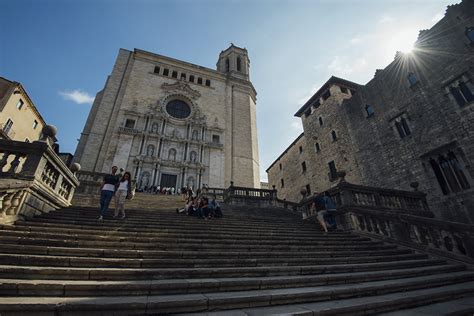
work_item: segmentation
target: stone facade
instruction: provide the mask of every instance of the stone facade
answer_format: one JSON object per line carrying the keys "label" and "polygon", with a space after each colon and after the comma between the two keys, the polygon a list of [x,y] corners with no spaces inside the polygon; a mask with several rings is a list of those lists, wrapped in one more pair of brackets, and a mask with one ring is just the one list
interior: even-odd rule
{"label": "stone facade", "polygon": [[[415,187],[428,194],[427,199],[432,211],[440,218],[448,220],[474,223],[474,117],[474,0],[465,0],[461,3],[448,7],[445,17],[429,30],[421,31],[413,52],[406,54],[398,53],[392,63],[382,70],[377,70],[373,79],[365,85],[361,86],[333,77],[295,114],[302,118],[308,148],[311,173],[311,184],[317,192],[334,186],[329,171],[328,162],[333,159],[337,170],[346,171],[346,181],[358,184],[405,190]],[[331,133],[334,129],[337,137],[334,142]],[[295,179],[294,185],[300,185],[301,180]],[[324,90],[330,91],[330,96],[324,96]],[[319,150],[314,146],[319,142]]]}
{"label": "stone facade", "polygon": [[4,78],[0,77],[0,139],[6,139],[11,140],[32,142],[40,139],[42,130],[46,125],[41,115],[37,110],[34,104],[23,87],[20,83],[8,80]]}
{"label": "stone facade", "polygon": [[260,187],[256,115],[256,92],[249,78],[250,61],[246,50],[232,45],[220,53],[216,71],[211,69],[137,49],[132,52],[121,48],[112,72],[107,81],[104,89],[97,94],[76,150],[75,161],[80,163],[83,171],[108,172],[113,164],[131,171],[139,187],[156,185],[177,187],[188,185],[195,188],[204,186],[226,188],[232,180],[236,186]]}
{"label": "stone facade", "polygon": [[307,156],[308,152],[307,143],[304,133],[301,133],[293,142],[270,166],[266,171],[268,175],[268,183],[272,189],[274,185],[277,192],[277,197],[280,199],[290,201],[300,201],[303,196],[301,193],[303,189],[307,189],[312,190],[312,186],[310,182],[311,176],[311,170],[309,169]]}

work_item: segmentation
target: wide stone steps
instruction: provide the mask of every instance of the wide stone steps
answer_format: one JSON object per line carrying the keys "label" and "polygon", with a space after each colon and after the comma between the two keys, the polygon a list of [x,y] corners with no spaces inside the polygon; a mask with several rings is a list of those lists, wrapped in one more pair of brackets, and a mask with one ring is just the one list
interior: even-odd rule
{"label": "wide stone steps", "polygon": [[[129,210],[125,220],[113,219],[109,216],[102,222],[97,222],[98,208],[75,207],[54,212],[11,226],[0,226],[0,315],[81,315],[88,314],[95,315],[164,314],[189,312],[196,313],[229,310],[230,314],[243,312],[238,308],[292,308],[301,304],[337,304],[357,296],[361,299],[412,292],[440,289],[433,296],[435,300],[444,301],[473,293],[474,272],[467,269],[464,265],[447,261],[349,232],[338,231],[325,235],[314,222],[303,222],[299,215],[281,209],[269,210],[224,208],[224,218],[208,220],[178,214],[173,210]],[[390,311],[402,308],[402,304],[394,303]],[[463,290],[450,291],[451,286],[456,286]],[[417,306],[428,303],[422,300]]]}
{"label": "wide stone steps", "polygon": [[[368,307],[374,309],[378,305],[380,310],[388,311],[415,303],[412,297],[406,298],[406,291],[425,290],[429,295],[416,291],[416,304],[456,298],[474,292],[474,282],[468,280],[472,279],[472,273],[464,272],[457,272],[435,276],[425,276],[406,279],[387,280],[374,282],[324,286],[320,287],[307,287],[287,289],[271,289],[251,291],[215,292],[199,294],[131,296],[103,297],[33,297],[23,296],[20,301],[16,298],[0,298],[0,309],[6,313],[14,311],[25,314],[29,312],[38,314],[44,311],[49,311],[58,314],[94,315],[94,310],[100,315],[105,310],[116,315],[143,314],[157,314],[183,312],[195,312],[224,309],[292,304],[331,300],[333,306],[335,301],[355,297],[359,298],[359,305],[365,303],[364,309],[366,313]],[[399,292],[405,292],[405,302],[385,302],[386,306],[381,306],[379,301],[368,306],[360,296],[380,295]],[[346,306],[345,311],[350,314],[351,310]],[[400,298],[400,293],[392,296]],[[99,307],[103,311],[96,311]],[[344,313],[341,308],[339,314]]]}

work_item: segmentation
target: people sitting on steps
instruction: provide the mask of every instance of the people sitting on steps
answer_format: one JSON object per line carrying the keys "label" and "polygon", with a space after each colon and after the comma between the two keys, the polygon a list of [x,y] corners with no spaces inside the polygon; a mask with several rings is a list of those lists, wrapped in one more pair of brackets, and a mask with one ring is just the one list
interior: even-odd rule
{"label": "people sitting on steps", "polygon": [[205,196],[188,197],[185,204],[183,208],[179,209],[178,207],[176,210],[177,213],[184,213],[190,216],[196,216],[203,219],[209,219],[214,217],[217,218],[222,218],[223,214],[219,204],[216,200],[216,196],[214,195],[211,201]]}

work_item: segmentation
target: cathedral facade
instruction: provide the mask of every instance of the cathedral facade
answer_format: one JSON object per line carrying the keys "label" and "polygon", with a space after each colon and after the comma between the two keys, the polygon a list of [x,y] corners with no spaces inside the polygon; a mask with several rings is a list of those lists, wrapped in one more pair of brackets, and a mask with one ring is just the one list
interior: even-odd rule
{"label": "cathedral facade", "polygon": [[75,161],[80,163],[84,171],[108,173],[113,165],[131,172],[139,188],[154,186],[176,187],[190,186],[196,189],[204,185],[221,188],[229,186],[232,180],[236,186],[259,187],[260,183],[256,117],[256,91],[249,79],[250,63],[247,50],[232,45],[219,54],[216,70],[137,49],[133,51],[120,50],[112,72],[106,82],[104,89],[97,94],[75,153]]}

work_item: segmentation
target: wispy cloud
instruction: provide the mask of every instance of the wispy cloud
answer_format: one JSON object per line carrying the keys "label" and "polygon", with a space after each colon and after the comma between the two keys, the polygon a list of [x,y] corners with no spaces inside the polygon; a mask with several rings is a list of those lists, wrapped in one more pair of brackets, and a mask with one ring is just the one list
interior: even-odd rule
{"label": "wispy cloud", "polygon": [[293,129],[299,131],[303,131],[303,129],[302,124],[300,119],[293,121],[290,125]]}
{"label": "wispy cloud", "polygon": [[357,36],[356,36],[350,39],[350,41],[351,44],[358,44],[362,42],[363,41],[361,37]]}
{"label": "wispy cloud", "polygon": [[74,89],[76,90],[58,92],[65,100],[69,100],[74,102],[78,104],[92,104],[95,98],[86,92],[82,91],[79,89]]}
{"label": "wispy cloud", "polygon": [[328,65],[327,68],[329,72],[337,76],[341,76],[343,77],[351,74],[355,72],[360,71],[366,68],[368,64],[366,58],[364,57],[357,58],[355,59],[348,56],[335,56],[332,60]]}
{"label": "wispy cloud", "polygon": [[387,14],[382,15],[378,20],[378,23],[390,23],[396,20],[391,16]]}

